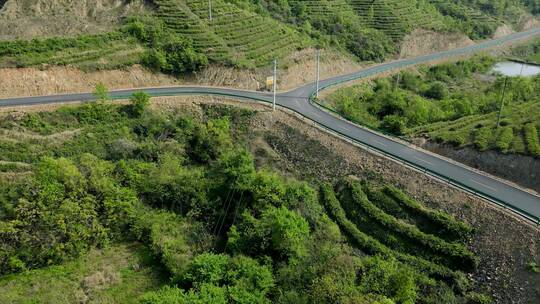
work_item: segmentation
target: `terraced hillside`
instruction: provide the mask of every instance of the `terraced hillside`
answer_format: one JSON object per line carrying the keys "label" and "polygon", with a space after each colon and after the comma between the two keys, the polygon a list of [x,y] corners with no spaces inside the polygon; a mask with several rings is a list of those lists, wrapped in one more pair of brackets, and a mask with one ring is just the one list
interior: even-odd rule
{"label": "terraced hillside", "polygon": [[416,3],[416,1],[390,0],[375,1],[369,0],[347,0],[356,13],[360,16],[361,22],[365,25],[383,31],[395,41],[399,41],[404,36],[416,28],[437,29],[443,27],[442,16],[432,6]]}
{"label": "terraced hillside", "polygon": [[112,69],[131,65],[139,62],[141,56],[145,50],[138,42],[135,38],[127,36],[119,32],[112,32],[96,35],[83,35],[76,37],[59,37],[43,39],[36,39],[29,41],[22,40],[12,41],[0,41],[0,68],[5,67],[19,67],[34,66],[57,65],[70,65],[75,66],[84,70],[95,69]]}
{"label": "terraced hillside", "polygon": [[[518,19],[504,18],[504,15],[499,16],[494,14],[496,12],[490,12],[487,8],[482,11],[474,4],[465,5],[463,2],[456,1],[436,0],[429,1],[433,4],[442,15],[449,17],[453,19],[454,27],[464,32],[473,39],[483,38],[491,36],[495,31],[497,27],[505,23],[516,23]],[[514,12],[523,8],[514,7]]]}
{"label": "terraced hillside", "polygon": [[503,112],[501,124],[501,127],[497,128],[497,112],[481,115],[468,116],[451,122],[442,122],[431,124],[413,129],[409,131],[409,135],[414,137],[423,136],[427,136],[433,140],[452,144],[458,147],[472,145],[480,151],[495,149],[505,153],[517,153],[535,156],[540,158],[540,146],[538,129],[540,131],[540,104],[537,100],[526,103],[509,105]]}
{"label": "terraced hillside", "polygon": [[294,0],[290,2],[304,6],[308,15],[313,16],[326,16],[335,14],[337,12],[345,13],[352,12],[352,9],[348,3],[344,0]]}
{"label": "terraced hillside", "polygon": [[221,62],[225,61],[243,66],[259,66],[268,64],[275,58],[282,58],[297,49],[302,48],[305,44],[301,35],[295,30],[268,17],[263,17],[257,14],[221,0],[212,1],[212,20],[209,16],[208,2],[201,0],[156,0],[158,17],[165,21],[166,25],[177,32],[192,38],[196,47],[203,52],[212,60]]}
{"label": "terraced hillside", "polygon": [[472,271],[476,266],[477,261],[473,254],[465,247],[464,242],[472,232],[470,227],[442,213],[428,209],[393,187],[375,188],[351,178],[346,178],[338,183],[335,188],[328,184],[321,187],[321,194],[323,202],[329,214],[336,222],[354,247],[369,255],[380,255],[390,259],[394,258],[406,265],[421,270],[430,277],[444,281],[458,290],[463,287],[463,271]]}

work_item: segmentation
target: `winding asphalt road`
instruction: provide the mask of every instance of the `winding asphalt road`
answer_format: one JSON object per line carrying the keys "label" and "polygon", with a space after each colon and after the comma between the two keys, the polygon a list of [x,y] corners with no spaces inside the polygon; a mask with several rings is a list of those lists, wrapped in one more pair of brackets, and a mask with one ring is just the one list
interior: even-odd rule
{"label": "winding asphalt road", "polygon": [[[437,177],[507,208],[540,225],[540,197],[461,165],[449,161],[432,154],[348,122],[329,113],[310,102],[310,98],[316,93],[316,83],[310,83],[290,91],[277,94],[277,104],[296,112],[322,126],[349,139],[370,147],[388,156],[403,162],[420,170]],[[526,31],[513,34],[500,38],[465,47],[418,57],[396,61],[375,66],[353,73],[322,80],[320,84],[321,89],[334,85],[369,76],[422,63],[426,63],[443,60],[447,58],[470,54],[508,43],[514,43],[540,34],[540,27]],[[217,95],[240,99],[255,100],[265,102],[273,102],[271,93],[211,87],[161,87],[153,88],[119,90],[109,93],[113,99],[123,99],[138,91],[143,91],[153,96],[200,95]],[[27,97],[0,99],[0,107],[68,102],[89,101],[96,98],[90,93]]]}

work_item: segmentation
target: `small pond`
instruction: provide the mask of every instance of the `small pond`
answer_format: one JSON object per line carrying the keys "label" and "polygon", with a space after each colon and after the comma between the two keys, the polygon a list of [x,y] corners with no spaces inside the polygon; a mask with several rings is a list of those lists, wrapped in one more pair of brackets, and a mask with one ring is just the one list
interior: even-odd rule
{"label": "small pond", "polygon": [[506,76],[514,77],[515,76],[522,76],[527,77],[536,75],[540,73],[540,66],[535,65],[518,63],[518,62],[507,61],[505,62],[498,62],[491,71],[496,72]]}

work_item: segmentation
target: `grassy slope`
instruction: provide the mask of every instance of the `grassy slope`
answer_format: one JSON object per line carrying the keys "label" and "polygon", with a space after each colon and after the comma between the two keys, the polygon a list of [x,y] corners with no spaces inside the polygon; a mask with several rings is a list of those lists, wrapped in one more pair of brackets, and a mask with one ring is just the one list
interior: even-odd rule
{"label": "grassy slope", "polygon": [[[265,1],[261,1],[257,4],[244,0],[229,1],[223,0],[212,0],[212,20],[209,21],[208,2],[204,0],[155,0],[154,14],[166,22],[168,27],[181,34],[190,37],[199,51],[206,54],[212,61],[246,67],[268,66],[274,58],[281,59],[298,49],[315,44],[321,37],[321,33],[311,30],[318,26],[306,24],[306,21],[330,23],[322,27],[331,28],[337,33],[343,30],[343,19],[367,28],[378,29],[394,40],[396,46],[406,34],[417,28],[424,28],[442,31],[462,31],[474,38],[488,38],[505,19],[512,22],[519,17],[509,14],[494,17],[491,13],[484,14],[471,4],[431,1],[427,2],[387,0],[382,1],[360,0],[292,0],[287,3],[294,10],[301,6],[305,12],[304,17],[282,16],[272,11],[271,5],[264,6]],[[12,56],[0,56],[0,67],[30,66],[46,64],[61,65],[71,64],[86,69],[111,69],[138,63],[144,49],[132,40],[126,38],[113,40],[105,44],[74,48],[66,48],[53,52],[41,52],[24,57]],[[58,1],[46,8],[41,5],[40,17],[54,16],[64,9]],[[91,17],[103,21],[100,14],[105,14],[110,19],[110,12],[95,11]],[[69,13],[74,15],[73,19],[79,20],[80,8],[70,8]],[[107,28],[110,31],[118,28],[118,20],[109,21]],[[322,35],[324,43],[331,43],[335,37]],[[125,14],[142,11],[134,9],[128,9],[117,14]],[[509,11],[523,13],[523,8],[513,7]],[[30,17],[38,13],[25,8]]]}
{"label": "grassy slope", "polygon": [[[505,153],[516,153],[536,156],[540,156],[536,148],[539,144],[538,140],[538,130],[540,130],[540,101],[532,101],[532,102],[507,106],[502,115],[503,127],[497,128],[497,112],[489,113],[490,114],[468,116],[451,122],[444,122],[431,124],[416,128],[410,130],[408,134],[412,136],[428,135],[431,139],[441,142],[450,143],[460,147],[465,146],[472,146],[481,151],[493,149],[497,149]],[[527,141],[527,135],[531,132],[536,133],[537,135]],[[537,131],[527,131],[532,126]]]}
{"label": "grassy slope", "polygon": [[149,251],[141,244],[118,244],[102,250],[97,249],[91,250],[88,254],[73,261],[58,265],[7,276],[0,278],[0,302],[5,304],[18,303],[49,303],[54,304],[83,302],[102,303],[137,303],[139,296],[145,292],[159,287],[164,283],[163,278],[158,271],[149,255]]}
{"label": "grassy slope", "polygon": [[[402,96],[401,102],[385,104],[385,98],[377,98],[382,94],[369,84],[363,84],[338,90],[328,97],[327,105],[336,110],[349,120],[374,128],[397,134],[386,126],[383,117],[385,112],[395,113],[406,120],[401,133],[411,138],[427,137],[434,141],[448,143],[458,147],[471,146],[481,151],[496,150],[506,153],[516,153],[535,156],[540,156],[538,135],[540,128],[540,101],[536,84],[538,77],[528,80],[513,78],[509,81],[504,108],[501,117],[501,126],[497,129],[498,111],[504,79],[494,80],[492,76],[485,76],[489,71],[467,73],[461,77],[463,63],[443,64],[430,69],[422,68],[415,72],[379,79],[392,86],[399,82],[399,89],[382,90],[393,94],[390,99],[395,100],[393,96]],[[440,78],[448,89],[447,96],[440,100],[426,96],[430,86],[438,82]],[[539,44],[534,41],[531,45],[517,48],[515,56],[525,59],[539,55],[532,46]],[[449,73],[457,76],[437,76],[437,70],[454,71]],[[426,113],[422,119],[419,113]],[[532,92],[525,93],[532,88]]]}
{"label": "grassy slope", "polygon": [[169,27],[177,32],[192,38],[197,48],[208,55],[210,59],[223,62],[229,62],[245,66],[254,66],[265,65],[275,58],[282,58],[295,50],[304,46],[303,38],[298,32],[286,25],[278,22],[268,17],[263,17],[253,12],[245,10],[233,4],[220,0],[212,1],[212,20],[209,19],[208,2],[201,0],[157,0],[158,9],[156,13],[158,17],[164,20]]}

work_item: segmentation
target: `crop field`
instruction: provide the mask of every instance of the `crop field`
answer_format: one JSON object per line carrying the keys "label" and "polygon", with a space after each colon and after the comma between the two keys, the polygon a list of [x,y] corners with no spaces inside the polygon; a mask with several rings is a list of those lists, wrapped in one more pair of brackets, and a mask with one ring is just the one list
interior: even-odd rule
{"label": "crop field", "polygon": [[463,288],[462,282],[463,271],[467,272],[475,268],[477,262],[474,256],[466,247],[464,243],[472,232],[471,227],[445,214],[427,208],[395,188],[390,186],[373,186],[351,178],[345,178],[334,187],[328,184],[321,187],[321,194],[323,202],[331,218],[335,220],[349,240],[357,248],[370,255],[380,255],[390,258],[394,258],[433,277],[444,280],[458,289]]}
{"label": "crop field", "polygon": [[538,130],[540,130],[540,102],[536,101],[527,103],[510,105],[503,112],[501,120],[501,126],[497,129],[497,121],[498,113],[495,112],[483,115],[475,115],[466,117],[450,122],[444,122],[436,123],[412,129],[407,133],[411,136],[427,136],[433,140],[452,144],[458,147],[472,145],[480,151],[491,150],[489,149],[498,150],[504,153],[518,153],[540,157],[540,144],[538,134]]}
{"label": "crop field", "polygon": [[387,0],[383,1],[359,0],[348,0],[355,12],[360,16],[361,22],[365,25],[382,31],[395,41],[399,41],[404,36],[416,28],[438,29],[443,27],[442,16],[434,8],[427,5],[417,6],[416,1]]}
{"label": "crop field", "polygon": [[144,50],[133,37],[127,37],[117,32],[95,35],[87,35],[71,38],[58,38],[36,39],[28,41],[17,40],[15,41],[0,41],[0,67],[21,67],[47,65],[72,65],[86,70],[109,69],[132,65],[140,61],[140,57]]}
{"label": "crop field", "polygon": [[253,12],[244,10],[233,4],[220,0],[212,1],[212,20],[209,19],[208,1],[199,0],[157,0],[158,7],[157,14],[166,24],[171,29],[192,39],[196,48],[207,55],[212,60],[222,62],[228,62],[248,67],[268,65],[275,58],[282,58],[294,51],[304,46],[303,38],[295,30],[268,17],[263,17]]}

